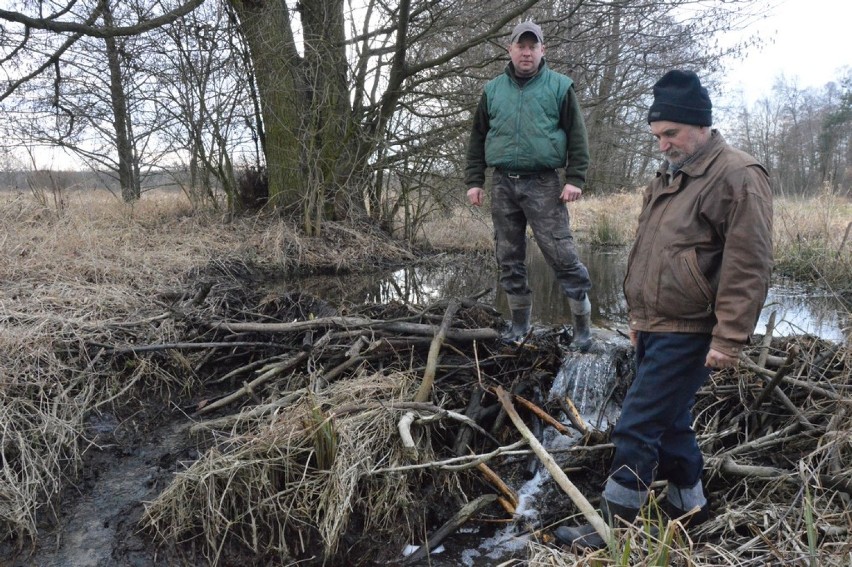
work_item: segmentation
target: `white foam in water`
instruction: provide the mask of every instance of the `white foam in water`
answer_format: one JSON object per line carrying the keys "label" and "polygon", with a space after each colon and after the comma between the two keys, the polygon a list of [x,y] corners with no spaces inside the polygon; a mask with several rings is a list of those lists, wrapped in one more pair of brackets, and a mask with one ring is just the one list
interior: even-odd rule
{"label": "white foam in water", "polygon": [[[402,552],[403,557],[408,557],[420,549],[421,546],[417,545],[407,544]],[[445,549],[444,546],[439,546],[429,553],[433,555],[442,553]]]}
{"label": "white foam in water", "polygon": [[[564,360],[551,389],[549,399],[566,395],[573,401],[584,420],[588,423],[593,419],[597,419],[597,414],[616,378],[616,368],[611,354],[584,353],[571,355]],[[475,559],[485,557],[495,560],[500,560],[509,554],[525,549],[529,542],[528,525],[535,526],[539,523],[539,511],[534,507],[542,486],[552,478],[544,466],[539,466],[533,478],[523,484],[517,492],[519,502],[516,509],[514,521],[495,533],[492,537],[482,541],[477,548],[465,550],[461,555],[462,565],[473,567]],[[565,435],[550,427],[545,427],[543,444],[550,450],[570,449],[581,437],[578,431]],[[566,388],[572,391],[566,394]]]}
{"label": "white foam in water", "polygon": [[507,525],[496,533],[492,537],[482,541],[476,549],[465,550],[462,555],[462,562],[468,567],[472,567],[474,558],[483,557],[496,560],[503,558],[509,553],[525,549],[529,540],[526,528],[526,523],[536,524],[539,512],[534,506],[535,498],[544,482],[551,477],[546,471],[540,470],[517,491],[518,503],[515,514],[515,521]]}
{"label": "white foam in water", "polygon": [[582,418],[588,424],[596,421],[608,394],[617,378],[617,368],[612,353],[606,352],[600,354],[596,353],[574,354],[567,356],[564,360],[554,380],[549,397],[552,400],[558,397],[565,396],[571,400]]}

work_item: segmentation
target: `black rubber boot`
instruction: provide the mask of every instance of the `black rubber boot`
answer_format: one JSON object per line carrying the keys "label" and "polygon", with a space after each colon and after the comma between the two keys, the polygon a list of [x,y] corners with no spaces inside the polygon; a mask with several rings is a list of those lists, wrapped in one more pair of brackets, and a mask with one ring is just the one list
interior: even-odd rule
{"label": "black rubber boot", "polygon": [[[667,497],[661,504],[662,511],[672,520],[679,520],[685,527],[695,526],[707,521],[710,517],[710,508],[706,493],[700,481],[691,487],[682,487],[669,481]],[[691,507],[684,502],[684,498],[695,505]],[[705,502],[699,509],[698,502]]]}
{"label": "black rubber boot", "polygon": [[[584,524],[576,527],[561,526],[555,530],[554,534],[557,540],[564,545],[568,545],[580,551],[601,549],[607,545],[591,524]],[[610,527],[616,527],[623,526],[625,522],[632,523],[639,513],[639,509],[625,507],[608,501],[601,497],[601,513],[603,518]]]}
{"label": "black rubber boot", "polygon": [[573,335],[570,347],[574,351],[586,352],[592,344],[591,325],[591,304],[587,294],[583,300],[568,299],[573,318]]}
{"label": "black rubber boot", "polygon": [[666,501],[661,502],[661,508],[664,514],[671,520],[679,520],[684,527],[696,526],[705,522],[710,519],[710,515],[709,502],[696,511],[682,509]]}
{"label": "black rubber boot", "polygon": [[514,295],[507,295],[508,302],[511,314],[511,324],[508,330],[501,335],[504,342],[519,342],[523,340],[530,331],[531,309],[531,295],[522,296]]}
{"label": "black rubber boot", "polygon": [[563,544],[578,550],[597,550],[605,547],[606,543],[591,524],[584,524],[576,527],[560,526],[554,532],[556,540]]}

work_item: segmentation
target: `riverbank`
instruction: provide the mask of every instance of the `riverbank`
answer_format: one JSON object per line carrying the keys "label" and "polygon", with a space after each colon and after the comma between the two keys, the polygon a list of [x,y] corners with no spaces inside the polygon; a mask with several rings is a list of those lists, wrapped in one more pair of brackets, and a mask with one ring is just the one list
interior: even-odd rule
{"label": "riverbank", "polygon": [[[283,322],[323,318],[327,308],[347,310],[347,306],[329,306],[298,293],[297,276],[310,273],[346,273],[418,261],[422,254],[375,232],[328,222],[322,237],[309,239],[274,217],[245,218],[226,223],[221,218],[192,210],[180,195],[148,196],[131,208],[111,198],[77,192],[60,204],[37,202],[25,194],[2,197],[0,217],[5,227],[0,266],[0,363],[4,375],[1,438],[5,466],[0,471],[0,522],[7,537],[2,552],[28,566],[26,551],[76,532],[83,541],[90,530],[62,531],[74,520],[64,514],[68,503],[92,496],[102,478],[132,478],[144,486],[130,489],[138,500],[132,510],[103,512],[114,535],[130,535],[116,549],[140,565],[157,565],[151,554],[153,535],[142,536],[129,518],[142,519],[142,500],[155,500],[171,487],[177,470],[214,455],[207,450],[227,448],[209,440],[197,446],[175,445],[174,424],[199,408],[211,395],[209,365],[225,366],[230,356],[207,344],[221,338],[210,334],[210,323],[221,319]],[[485,221],[476,231],[461,232],[473,224],[460,214],[441,241],[433,229],[432,253],[446,245],[490,254],[490,232]],[[849,419],[840,412],[831,423],[832,457],[848,461]],[[587,208],[571,207],[579,234],[594,230],[584,219],[628,207],[590,199]],[[244,392],[256,405],[292,386],[277,380],[263,388]],[[849,384],[848,355],[830,361],[841,373],[834,378],[843,400]],[[289,292],[270,294],[263,286],[269,279],[294,282]],[[99,524],[90,514],[110,504],[98,499],[83,517],[90,527]],[[829,537],[828,557],[847,552]],[[807,466],[818,471],[820,453],[808,453]],[[488,328],[496,322],[483,319],[473,326]],[[114,475],[115,471],[147,471],[137,475]],[[241,336],[239,342],[275,342]],[[306,347],[284,343],[295,353]],[[236,391],[244,383],[224,381]],[[135,350],[136,345],[153,347],[151,351]],[[195,545],[216,545],[201,538]],[[461,398],[450,409],[465,407]],[[195,343],[202,347],[168,347]]]}

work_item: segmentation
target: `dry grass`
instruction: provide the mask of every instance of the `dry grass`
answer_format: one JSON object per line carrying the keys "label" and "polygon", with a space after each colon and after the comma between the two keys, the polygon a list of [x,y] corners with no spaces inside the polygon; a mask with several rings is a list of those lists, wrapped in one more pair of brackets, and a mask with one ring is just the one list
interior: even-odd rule
{"label": "dry grass", "polygon": [[813,199],[781,199],[776,202],[775,213],[775,249],[776,269],[781,273],[801,281],[814,283],[844,293],[852,293],[852,223],[852,201],[827,190]]}
{"label": "dry grass", "polygon": [[[162,542],[184,541],[198,536],[205,540],[207,552],[219,552],[224,541],[239,541],[242,546],[261,556],[272,554],[283,560],[307,553],[302,544],[311,540],[316,529],[329,555],[334,553],[354,514],[364,532],[396,533],[403,538],[411,536],[400,512],[417,500],[418,473],[371,475],[371,469],[404,463],[396,429],[400,413],[391,409],[395,401],[411,400],[417,383],[405,374],[394,373],[386,375],[367,375],[339,382],[314,394],[305,391],[284,410],[238,419],[230,432],[222,432],[223,442],[176,476],[168,488],[153,502],[146,506],[146,524],[156,530]],[[344,407],[363,407],[332,418],[331,414]],[[210,555],[207,560],[216,565],[220,558]],[[387,407],[375,408],[375,401]]]}
{"label": "dry grass", "polygon": [[[622,245],[629,244],[634,232],[641,202],[641,191],[630,193],[621,193],[604,197],[588,196],[568,207],[571,220],[571,227],[579,241],[592,244],[609,245]],[[427,222],[421,233],[421,238],[438,249],[489,252],[493,247],[493,231],[489,208],[491,204],[487,203],[481,207],[458,207],[447,215]]]}
{"label": "dry grass", "polygon": [[[852,200],[827,191],[812,199],[776,198],[774,205],[774,240],[776,273],[804,282],[830,288],[840,293],[852,293],[852,223]],[[578,242],[596,245],[629,245],[632,241],[641,205],[642,190],[603,196],[588,196],[569,206],[572,228]],[[423,239],[438,248],[466,250],[489,251],[493,248],[492,226],[487,206],[480,208],[468,207],[458,208],[448,216],[430,221],[423,230]]]}
{"label": "dry grass", "polygon": [[408,252],[390,241],[330,223],[323,238],[303,239],[293,227],[273,217],[238,219],[228,224],[221,218],[193,210],[183,195],[174,193],[149,194],[133,206],[124,205],[108,193],[79,191],[52,200],[17,192],[0,192],[0,222],[6,228],[0,238],[0,441],[5,461],[0,470],[0,537],[12,536],[21,544],[36,537],[38,516],[49,516],[64,483],[77,472],[88,443],[84,434],[86,417],[111,403],[123,404],[141,394],[167,397],[193,387],[192,368],[185,358],[172,352],[155,365],[143,358],[125,362],[125,368],[110,368],[88,344],[158,343],[177,340],[182,332],[172,318],[162,317],[164,309],[156,298],[171,289],[181,289],[190,273],[206,265],[220,266],[223,273],[246,262],[279,270],[312,269],[319,271],[360,269],[381,259],[398,261],[408,257]]}

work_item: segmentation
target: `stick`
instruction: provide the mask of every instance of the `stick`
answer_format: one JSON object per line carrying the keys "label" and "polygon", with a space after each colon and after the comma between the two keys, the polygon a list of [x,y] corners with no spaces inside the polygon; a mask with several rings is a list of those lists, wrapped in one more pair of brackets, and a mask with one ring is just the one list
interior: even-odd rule
{"label": "stick", "polygon": [[439,546],[441,542],[454,532],[471,518],[475,514],[480,510],[497,500],[497,495],[491,494],[481,496],[463,506],[455,516],[448,521],[429,537],[426,544],[410,555],[405,559],[404,564],[411,564],[426,558],[432,550]]}
{"label": "stick", "polygon": [[234,401],[250,394],[254,389],[278,375],[301,364],[308,356],[308,352],[301,352],[291,359],[271,366],[259,376],[247,384],[242,388],[225,397],[203,407],[196,411],[196,415],[202,415],[229,404]]}
{"label": "stick", "polygon": [[457,300],[451,300],[447,308],[442,323],[437,333],[434,337],[431,344],[427,359],[427,364],[423,379],[419,389],[414,399],[415,402],[426,402],[430,397],[435,375],[436,367],[441,346],[445,339],[453,318],[460,305]]}
{"label": "stick", "polygon": [[[211,326],[215,329],[220,329],[236,333],[248,332],[265,333],[292,333],[331,327],[340,327],[349,329],[358,328],[372,328],[386,330],[392,332],[405,333],[430,336],[434,335],[435,329],[434,325],[422,324],[398,321],[399,322],[377,320],[360,317],[327,317],[310,320],[284,323],[221,322]],[[447,329],[446,338],[462,342],[470,342],[476,340],[499,340],[500,334],[497,330],[490,328],[478,329]]]}
{"label": "stick", "polygon": [[763,403],[775,389],[784,377],[792,368],[794,362],[799,353],[799,349],[797,345],[792,345],[789,349],[785,362],[770,381],[758,397],[749,408],[749,412],[757,411]]}
{"label": "stick", "polygon": [[411,425],[417,415],[412,411],[410,411],[405,413],[398,423],[398,429],[402,443],[404,455],[412,460],[416,460],[418,453],[411,431]]}
{"label": "stick", "polygon": [[417,402],[394,402],[390,403],[374,402],[359,404],[348,404],[339,406],[331,410],[334,417],[340,417],[350,413],[375,409],[384,409],[388,411],[406,411],[411,410],[428,412],[434,415],[427,417],[418,417],[417,423],[426,423],[430,421],[448,418],[458,421],[474,429],[499,446],[499,441],[489,433],[483,429],[480,425],[463,414],[441,408],[431,403]]}
{"label": "stick", "polygon": [[557,401],[564,413],[571,423],[584,437],[588,435],[589,431],[578,411],[570,398],[565,396],[557,398]]}
{"label": "stick", "polygon": [[548,452],[531,433],[513,407],[511,397],[502,387],[498,387],[496,393],[506,412],[518,430],[541,460],[554,479],[570,498],[602,538],[606,541],[610,541],[611,535],[609,527],[584,496],[568,478]]}
{"label": "stick", "polygon": [[757,365],[765,368],[767,359],[769,346],[770,346],[773,332],[774,332],[777,311],[773,310],[770,315],[766,327],[766,331],[760,346]]}
{"label": "stick", "polygon": [[542,409],[528,400],[516,394],[512,397],[519,402],[519,404],[523,406],[564,435],[570,435],[570,433],[565,426]]}
{"label": "stick", "polygon": [[[526,445],[526,441],[519,441],[510,445],[501,447],[487,454],[476,454],[449,458],[445,460],[375,469],[371,470],[369,474],[393,473],[421,469],[433,468],[451,471],[458,471],[473,468],[480,462],[486,462],[500,455],[513,456],[525,456],[531,454],[531,450],[517,448]],[[556,451],[560,453],[571,452],[584,452],[614,449],[614,445],[609,443],[585,446],[576,446]]]}
{"label": "stick", "polygon": [[508,501],[511,505],[513,509],[517,508],[519,502],[516,492],[509,487],[486,463],[481,462],[476,465],[476,467],[485,477]]}
{"label": "stick", "polygon": [[135,354],[146,352],[153,352],[167,350],[187,350],[208,349],[242,347],[267,347],[271,346],[280,347],[280,344],[267,342],[253,341],[239,342],[236,341],[232,342],[183,342],[143,345],[120,347],[109,347],[101,345],[106,354],[114,355]]}

